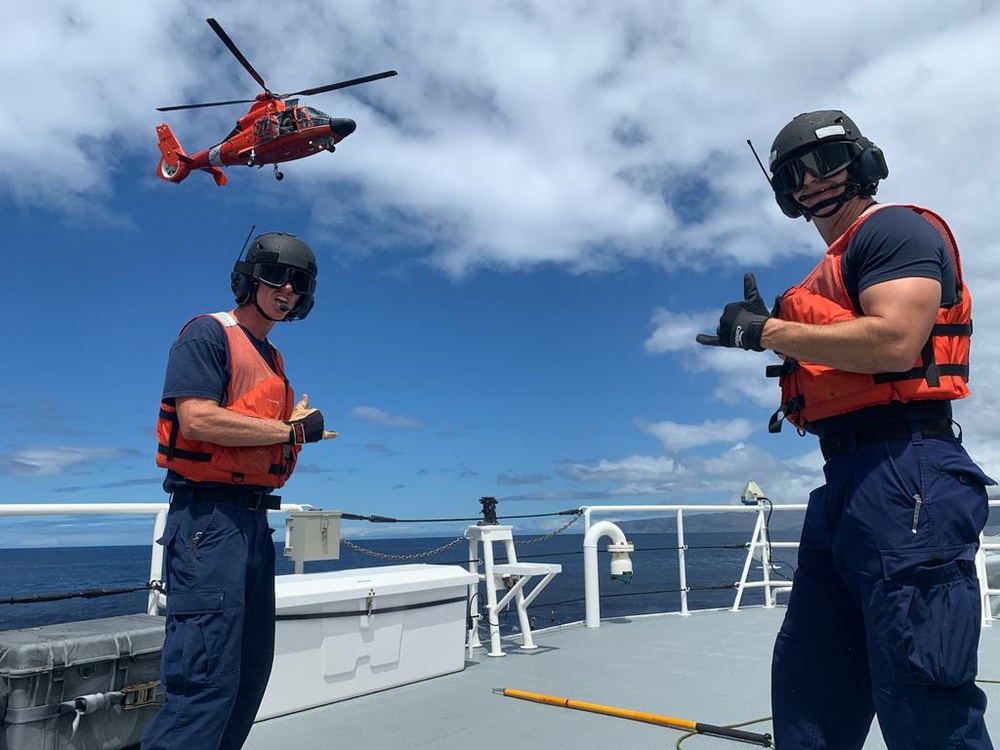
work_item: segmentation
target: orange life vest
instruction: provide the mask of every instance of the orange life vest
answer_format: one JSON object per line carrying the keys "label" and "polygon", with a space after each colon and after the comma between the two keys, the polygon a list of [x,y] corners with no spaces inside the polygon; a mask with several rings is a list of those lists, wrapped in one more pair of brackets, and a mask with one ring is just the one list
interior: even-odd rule
{"label": "orange life vest", "polygon": [[[281,487],[292,473],[300,447],[280,444],[260,446],[226,446],[185,438],[181,432],[175,406],[164,401],[161,405],[157,430],[158,443],[157,465],[171,470],[194,482],[217,482],[273,488]],[[232,315],[228,313],[213,313],[212,317],[221,324],[226,335],[230,360],[230,378],[228,383],[225,408],[240,414],[261,418],[289,420],[293,406],[293,391],[285,378],[281,356],[272,346],[272,353],[277,373],[270,367]]]}
{"label": "orange life vest", "polygon": [[[768,367],[768,376],[780,376],[781,406],[771,419],[769,431],[780,431],[782,418],[803,430],[812,422],[871,406],[916,400],[955,400],[968,395],[970,337],[972,332],[970,293],[963,280],[957,244],[943,219],[927,209],[911,205],[905,205],[929,221],[940,233],[954,262],[957,300],[951,308],[940,308],[930,336],[913,368],[905,372],[873,374],[854,373],[790,358],[781,365]],[[845,286],[842,275],[841,258],[858,227],[876,211],[893,204],[878,204],[862,214],[828,249],[821,261],[801,283],[787,291],[780,300],[778,317],[784,320],[813,324],[826,324],[858,318]]]}

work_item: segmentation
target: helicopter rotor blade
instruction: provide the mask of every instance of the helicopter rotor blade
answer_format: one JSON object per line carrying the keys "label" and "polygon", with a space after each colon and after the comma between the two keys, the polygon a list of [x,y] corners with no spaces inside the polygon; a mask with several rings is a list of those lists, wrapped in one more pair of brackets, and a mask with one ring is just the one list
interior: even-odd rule
{"label": "helicopter rotor blade", "polygon": [[268,90],[263,78],[254,68],[236,46],[217,21],[213,18],[206,18],[207,22],[220,38],[224,44],[260,86],[266,91]]}
{"label": "helicopter rotor blade", "polygon": [[236,104],[253,103],[256,99],[247,99],[245,100],[236,100],[216,102],[179,105],[160,107],[155,109],[162,112],[187,109],[202,108]]}
{"label": "helicopter rotor blade", "polygon": [[358,78],[308,89],[298,91],[282,95],[282,98],[300,95],[312,95],[348,87],[397,75],[397,71],[391,70]]}

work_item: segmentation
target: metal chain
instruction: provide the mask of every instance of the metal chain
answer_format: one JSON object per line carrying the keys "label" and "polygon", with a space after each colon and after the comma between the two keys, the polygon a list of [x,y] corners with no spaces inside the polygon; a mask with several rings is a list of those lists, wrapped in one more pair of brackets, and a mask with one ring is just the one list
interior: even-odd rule
{"label": "metal chain", "polygon": [[460,536],[450,542],[438,548],[416,553],[400,555],[388,554],[364,548],[346,539],[341,539],[341,543],[355,551],[376,558],[386,560],[412,560],[430,556],[447,550],[459,543],[463,541],[467,541],[464,536]]}
{"label": "metal chain", "polygon": [[578,521],[582,514],[578,514],[573,517],[560,528],[544,536],[522,540],[516,540],[513,542],[517,545],[526,545],[538,543],[546,541],[561,533]]}
{"label": "metal chain", "polygon": [[[463,535],[440,547],[422,552],[402,555],[397,555],[379,552],[362,547],[347,539],[341,539],[342,544],[359,553],[383,560],[411,560],[431,556],[447,550],[466,539]],[[573,517],[561,527],[546,535],[526,540],[515,540],[515,544],[525,545],[543,542],[556,536],[564,531],[579,520],[581,513]]]}

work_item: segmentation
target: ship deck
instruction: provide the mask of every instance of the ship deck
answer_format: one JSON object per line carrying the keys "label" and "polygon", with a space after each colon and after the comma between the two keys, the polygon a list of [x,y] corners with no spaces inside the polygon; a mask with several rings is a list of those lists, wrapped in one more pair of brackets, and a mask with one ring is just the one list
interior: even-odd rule
{"label": "ship deck", "polygon": [[[372,750],[447,750],[527,748],[586,748],[611,747],[622,750],[670,747],[683,737],[684,731],[618,718],[495,695],[494,688],[512,688],[720,726],[765,719],[742,728],[749,732],[770,733],[770,651],[785,609],[753,607],[737,611],[717,610],[608,619],[596,630],[578,624],[534,632],[537,651],[518,651],[518,640],[504,642],[505,656],[491,659],[480,648],[460,672],[257,723],[244,747],[250,750],[362,747]],[[1000,626],[984,627],[980,650],[980,679],[1000,681]],[[990,702],[986,720],[994,737],[1000,736],[1000,685],[982,682]],[[701,735],[684,741],[684,747],[709,749],[737,746],[733,740]],[[875,721],[864,749],[886,748]]]}

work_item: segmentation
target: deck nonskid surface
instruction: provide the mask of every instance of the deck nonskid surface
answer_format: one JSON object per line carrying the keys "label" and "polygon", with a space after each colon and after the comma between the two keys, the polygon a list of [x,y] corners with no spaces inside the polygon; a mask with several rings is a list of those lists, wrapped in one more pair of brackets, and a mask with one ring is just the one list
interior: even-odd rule
{"label": "deck nonskid surface", "polygon": [[[727,725],[769,716],[770,652],[784,609],[747,608],[738,612],[717,611],[624,618],[603,622],[599,629],[570,626],[536,633],[536,652],[517,651],[516,641],[505,643],[506,656],[490,659],[481,648],[461,672],[258,723],[245,746],[249,750],[307,750],[334,747],[363,747],[369,750],[446,750],[530,748],[615,748],[621,750],[673,747],[682,731],[496,695],[493,688],[512,688],[717,725]],[[983,629],[980,663],[981,678],[1000,680],[1000,626]],[[1000,736],[1000,685],[983,684],[991,703],[987,718],[994,737]],[[744,746],[725,739],[700,736],[684,742],[692,750]],[[865,748],[871,750],[886,748],[875,726]],[[770,721],[744,727],[748,732],[771,733]]]}

